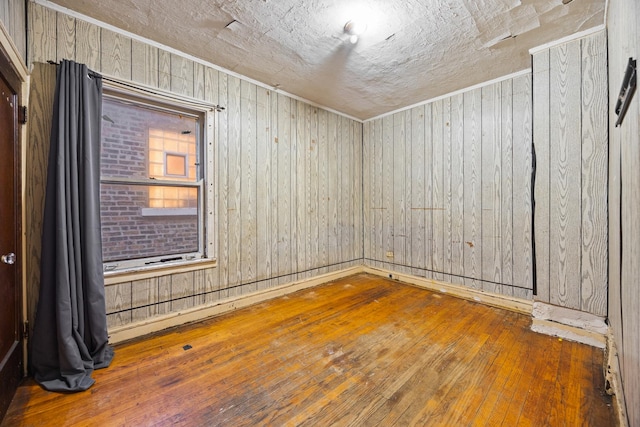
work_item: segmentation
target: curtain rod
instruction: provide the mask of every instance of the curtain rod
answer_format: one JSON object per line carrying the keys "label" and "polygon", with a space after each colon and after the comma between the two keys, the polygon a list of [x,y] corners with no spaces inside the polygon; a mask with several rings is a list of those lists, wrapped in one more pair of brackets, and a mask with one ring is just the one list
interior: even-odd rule
{"label": "curtain rod", "polygon": [[[181,103],[195,104],[196,105],[209,108],[219,112],[225,111],[225,107],[215,104],[207,103],[196,99],[184,98],[178,97],[171,93],[158,91],[150,87],[131,83],[124,80],[104,76],[94,71],[89,69],[89,77],[100,78],[117,86],[124,87],[140,92],[144,92],[156,96],[166,98]],[[46,63],[58,66],[60,63],[49,59]]]}

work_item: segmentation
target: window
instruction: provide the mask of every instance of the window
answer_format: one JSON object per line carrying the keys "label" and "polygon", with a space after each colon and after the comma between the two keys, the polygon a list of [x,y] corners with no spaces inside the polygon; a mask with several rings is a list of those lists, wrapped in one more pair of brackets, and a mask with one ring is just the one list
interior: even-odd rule
{"label": "window", "polygon": [[209,112],[144,97],[105,90],[103,101],[101,161],[101,211],[104,271],[137,269],[212,257],[212,223],[213,209],[206,208],[213,203],[212,175],[206,168],[213,166],[211,143],[205,144],[205,122],[213,119]]}

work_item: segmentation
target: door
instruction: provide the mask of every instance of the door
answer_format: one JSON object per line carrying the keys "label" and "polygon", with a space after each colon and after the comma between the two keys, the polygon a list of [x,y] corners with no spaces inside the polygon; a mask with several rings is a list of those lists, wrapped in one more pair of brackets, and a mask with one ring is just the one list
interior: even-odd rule
{"label": "door", "polygon": [[9,83],[15,81],[6,68],[0,57],[0,256],[0,420],[4,415],[22,376],[21,291],[20,271],[17,256],[20,251],[19,199],[18,134],[18,103],[17,91],[12,88]]}

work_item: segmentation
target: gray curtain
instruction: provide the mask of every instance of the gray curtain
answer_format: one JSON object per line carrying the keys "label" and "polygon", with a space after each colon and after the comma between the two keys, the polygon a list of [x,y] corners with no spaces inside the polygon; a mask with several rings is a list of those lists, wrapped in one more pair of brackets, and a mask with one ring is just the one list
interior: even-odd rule
{"label": "gray curtain", "polygon": [[100,149],[102,98],[102,79],[84,65],[69,61],[64,61],[58,65],[45,200],[42,240],[40,293],[30,350],[30,367],[36,381],[49,391],[80,391],[88,389],[96,381],[90,377],[94,369],[108,367],[113,357],[113,349],[108,345],[103,272],[100,215]]}

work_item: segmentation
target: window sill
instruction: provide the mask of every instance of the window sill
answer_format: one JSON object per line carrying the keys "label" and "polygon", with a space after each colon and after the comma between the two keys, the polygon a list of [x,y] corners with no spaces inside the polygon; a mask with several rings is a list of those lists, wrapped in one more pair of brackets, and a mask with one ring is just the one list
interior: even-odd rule
{"label": "window sill", "polygon": [[117,284],[130,281],[154,278],[167,275],[199,270],[209,268],[213,268],[217,266],[217,260],[213,258],[182,261],[169,264],[144,266],[145,267],[133,267],[125,270],[104,272],[104,278],[105,286]]}

